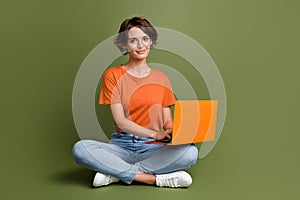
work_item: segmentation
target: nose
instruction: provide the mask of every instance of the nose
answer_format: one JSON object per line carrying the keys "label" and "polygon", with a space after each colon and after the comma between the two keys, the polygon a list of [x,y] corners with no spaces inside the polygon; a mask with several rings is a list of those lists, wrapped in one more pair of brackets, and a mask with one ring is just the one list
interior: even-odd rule
{"label": "nose", "polygon": [[143,46],[143,42],[140,40],[139,39],[137,46],[138,49],[141,49]]}

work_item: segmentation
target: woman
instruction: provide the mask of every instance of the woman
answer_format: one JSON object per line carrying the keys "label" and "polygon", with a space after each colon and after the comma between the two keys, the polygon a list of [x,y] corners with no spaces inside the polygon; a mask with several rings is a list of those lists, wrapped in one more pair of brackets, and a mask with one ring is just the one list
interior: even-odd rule
{"label": "woman", "polygon": [[80,165],[96,171],[93,183],[93,187],[100,187],[120,180],[130,185],[134,181],[165,187],[187,187],[192,184],[192,179],[190,175],[183,170],[188,168],[197,162],[198,150],[194,144],[171,146],[165,145],[147,144],[148,141],[167,139],[171,138],[172,123],[172,119],[170,107],[174,104],[175,99],[172,90],[168,77],[160,71],[151,69],[147,64],[146,60],[150,50],[156,42],[157,37],[157,33],[148,20],[138,17],[134,17],[124,21],[121,25],[115,44],[123,54],[129,54],[129,59],[127,63],[119,66],[108,69],[104,74],[99,103],[108,105],[112,113],[115,125],[115,131],[111,137],[110,143],[106,143],[90,140],[82,140],[76,143],[73,148],[73,153],[75,161]]}

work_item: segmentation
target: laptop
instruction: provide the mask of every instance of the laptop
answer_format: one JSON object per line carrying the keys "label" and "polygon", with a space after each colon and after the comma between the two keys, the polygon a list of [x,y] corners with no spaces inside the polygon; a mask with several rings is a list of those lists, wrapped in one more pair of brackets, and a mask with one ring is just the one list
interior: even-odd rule
{"label": "laptop", "polygon": [[148,142],[145,143],[150,144],[176,145],[193,143],[213,141],[215,139],[216,121],[217,117],[218,101],[216,100],[176,100],[174,108],[173,127],[171,139],[166,139]]}

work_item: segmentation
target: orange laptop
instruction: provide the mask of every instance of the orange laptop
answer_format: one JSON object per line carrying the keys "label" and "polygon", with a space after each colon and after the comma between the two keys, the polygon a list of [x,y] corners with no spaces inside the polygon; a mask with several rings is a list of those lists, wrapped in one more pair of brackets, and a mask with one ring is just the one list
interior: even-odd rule
{"label": "orange laptop", "polygon": [[174,110],[174,114],[172,136],[172,140],[167,140],[148,142],[146,143],[153,144],[160,144],[175,145],[193,143],[202,142],[213,141],[215,137],[216,122],[218,105],[218,100],[176,100]]}

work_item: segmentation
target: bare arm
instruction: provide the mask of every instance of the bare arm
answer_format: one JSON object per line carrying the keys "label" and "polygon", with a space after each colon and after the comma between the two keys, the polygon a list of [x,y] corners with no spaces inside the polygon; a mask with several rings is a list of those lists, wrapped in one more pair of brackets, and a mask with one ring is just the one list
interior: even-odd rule
{"label": "bare arm", "polygon": [[164,107],[163,110],[163,115],[164,129],[167,130],[172,130],[173,125],[172,120],[172,116],[170,107]]}
{"label": "bare arm", "polygon": [[145,137],[152,138],[156,140],[160,140],[166,137],[170,137],[169,135],[170,131],[158,132],[154,131],[155,130],[148,129],[138,125],[135,123],[125,118],[125,117],[122,105],[119,103],[115,104],[113,104],[109,106],[111,110],[112,114],[113,117],[115,122],[118,127],[126,132],[131,133],[135,135]]}

